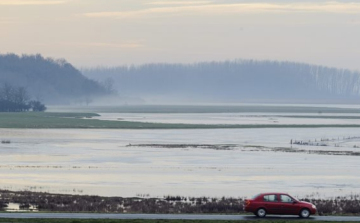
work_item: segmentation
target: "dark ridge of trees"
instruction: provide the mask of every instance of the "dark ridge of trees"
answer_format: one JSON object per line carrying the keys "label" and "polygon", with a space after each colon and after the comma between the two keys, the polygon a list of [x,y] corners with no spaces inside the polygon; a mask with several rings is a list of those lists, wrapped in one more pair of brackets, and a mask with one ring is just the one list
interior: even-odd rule
{"label": "dark ridge of trees", "polygon": [[107,95],[111,93],[103,86],[99,83],[84,76],[68,62],[62,59],[57,60],[50,58],[45,58],[38,54],[36,55],[24,55],[20,56],[13,54],[0,55],[0,83],[7,83],[13,86],[26,88],[31,95],[38,100],[44,101],[48,104],[66,104],[74,102],[84,102],[87,100],[88,102],[94,98]]}
{"label": "dark ridge of trees", "polygon": [[34,100],[30,101],[30,97],[27,91],[24,87],[15,87],[5,83],[0,88],[0,112],[22,112],[31,110],[34,111],[41,112],[47,110],[46,106],[39,101]]}
{"label": "dark ridge of trees", "polygon": [[358,101],[360,97],[360,72],[299,63],[287,62],[243,60],[220,62],[208,62],[189,64],[147,64],[138,66],[104,67],[82,69],[83,74],[88,77],[99,80],[112,79],[115,89],[120,89],[123,95],[147,98],[167,98],[213,102],[244,102],[251,101],[255,102],[280,101],[295,102],[318,101],[325,102]]}

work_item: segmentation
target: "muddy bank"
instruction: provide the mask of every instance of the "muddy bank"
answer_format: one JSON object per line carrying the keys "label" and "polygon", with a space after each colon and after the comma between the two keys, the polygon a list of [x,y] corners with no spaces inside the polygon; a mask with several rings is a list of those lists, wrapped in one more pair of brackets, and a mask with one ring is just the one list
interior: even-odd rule
{"label": "muddy bank", "polygon": [[128,144],[127,147],[146,147],[165,148],[169,148],[167,149],[176,148],[197,148],[204,149],[223,150],[231,150],[238,149],[236,148],[240,145],[232,144],[221,144],[217,145],[213,144]]}
{"label": "muddy bank", "polygon": [[224,150],[252,151],[266,152],[275,152],[298,153],[315,154],[322,155],[327,155],[350,156],[360,156],[360,152],[355,151],[341,150],[312,150],[300,149],[293,147],[269,147],[250,145],[223,144],[217,144],[219,145],[211,144],[128,144],[127,147],[145,147],[160,148],[175,149],[173,148],[188,149],[194,148],[201,149]]}

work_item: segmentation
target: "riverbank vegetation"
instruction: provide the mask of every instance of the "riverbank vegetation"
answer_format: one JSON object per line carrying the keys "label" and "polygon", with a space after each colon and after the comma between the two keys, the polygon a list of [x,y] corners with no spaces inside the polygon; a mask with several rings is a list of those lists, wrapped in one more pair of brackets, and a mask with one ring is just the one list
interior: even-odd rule
{"label": "riverbank vegetation", "polygon": [[[104,213],[129,213],[164,214],[246,214],[243,210],[245,198],[238,198],[224,197],[220,198],[210,197],[194,197],[168,196],[161,198],[137,197],[130,198],[116,197],[106,197],[82,195],[74,195],[54,194],[38,192],[0,190],[0,206],[4,211],[9,203],[16,203],[24,210],[28,207],[35,207],[38,211],[51,212],[81,212]],[[337,197],[329,199],[323,199],[316,197],[309,196],[299,199],[316,204],[319,215],[360,215],[360,195],[354,194],[349,196]]]}

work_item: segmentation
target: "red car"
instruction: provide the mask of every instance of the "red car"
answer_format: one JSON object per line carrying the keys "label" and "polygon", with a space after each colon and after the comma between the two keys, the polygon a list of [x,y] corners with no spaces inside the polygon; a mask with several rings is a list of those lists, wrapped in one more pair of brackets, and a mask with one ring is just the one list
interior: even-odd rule
{"label": "red car", "polygon": [[251,199],[245,199],[245,205],[244,209],[245,211],[254,213],[257,216],[263,218],[268,214],[285,215],[298,215],[303,218],[307,218],[311,215],[316,214],[316,206],[310,203],[302,201],[299,201],[288,194],[284,193],[263,193],[255,196]]}

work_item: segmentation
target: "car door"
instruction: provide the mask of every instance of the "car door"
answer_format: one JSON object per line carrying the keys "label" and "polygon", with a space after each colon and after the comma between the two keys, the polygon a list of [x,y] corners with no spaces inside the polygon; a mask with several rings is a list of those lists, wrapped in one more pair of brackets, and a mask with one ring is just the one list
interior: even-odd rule
{"label": "car door", "polygon": [[280,198],[279,202],[281,210],[281,214],[286,214],[291,215],[298,214],[298,207],[296,203],[294,203],[294,200],[289,196],[285,194],[279,194]]}
{"label": "car door", "polygon": [[264,195],[264,205],[267,210],[268,214],[279,214],[280,208],[280,206],[278,200],[278,196],[275,194],[267,194],[269,195]]}

